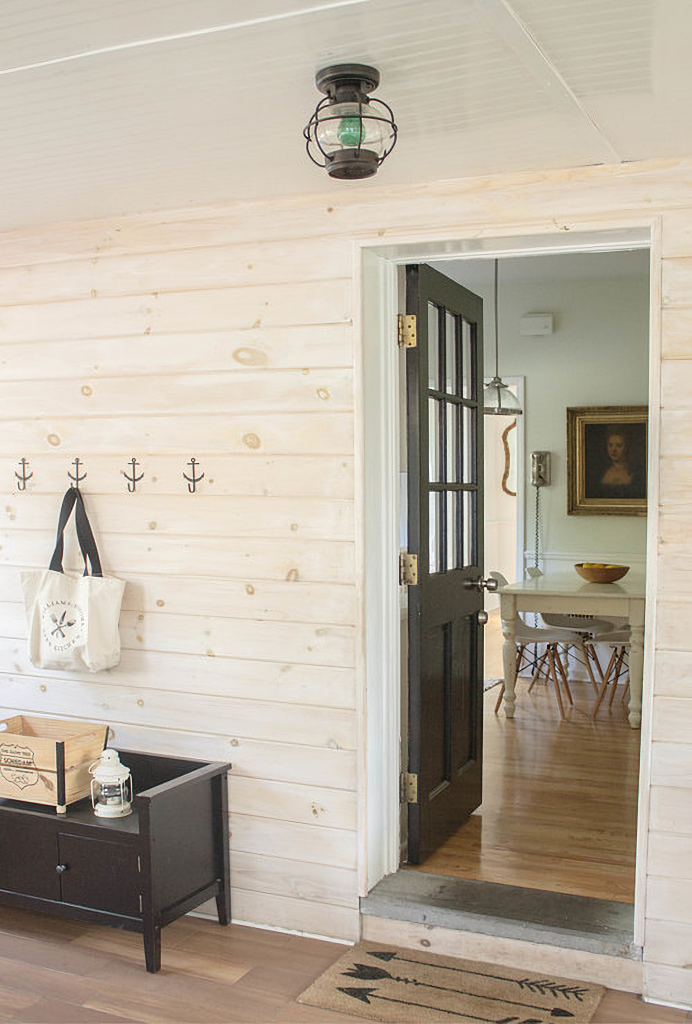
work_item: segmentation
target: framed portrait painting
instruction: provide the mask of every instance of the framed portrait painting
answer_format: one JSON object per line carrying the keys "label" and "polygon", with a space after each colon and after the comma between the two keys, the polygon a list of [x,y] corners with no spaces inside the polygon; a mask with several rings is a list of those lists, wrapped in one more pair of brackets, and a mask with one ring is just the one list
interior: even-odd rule
{"label": "framed portrait painting", "polygon": [[568,515],[612,515],[645,516],[647,509],[647,438],[648,410],[646,406],[573,407],[567,409],[567,443]]}

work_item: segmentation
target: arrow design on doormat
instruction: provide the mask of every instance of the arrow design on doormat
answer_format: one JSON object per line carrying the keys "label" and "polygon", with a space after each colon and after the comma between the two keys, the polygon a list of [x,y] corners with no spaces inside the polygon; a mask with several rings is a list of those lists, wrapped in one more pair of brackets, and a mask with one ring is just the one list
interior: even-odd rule
{"label": "arrow design on doormat", "polygon": [[359,980],[373,981],[378,980],[390,980],[401,983],[437,990],[484,1000],[500,1002],[542,1011],[552,1017],[571,1018],[575,1015],[568,1010],[558,1007],[551,1008],[529,1003],[456,989],[427,983],[411,978],[396,976],[379,967],[356,963],[348,970],[341,973],[346,976]]}
{"label": "arrow design on doormat", "polygon": [[446,970],[464,974],[469,974],[516,984],[523,990],[525,989],[531,992],[537,992],[541,995],[549,994],[555,996],[562,996],[566,999],[575,998],[580,1003],[589,990],[575,986],[568,986],[559,984],[548,979],[518,979],[439,964],[435,964],[403,957],[394,951],[368,951],[368,955],[386,962],[394,960]]}
{"label": "arrow design on doormat", "polygon": [[407,1006],[428,1009],[469,1020],[479,1021],[483,1024],[544,1024],[541,1019],[530,1018],[522,1019],[514,1016],[497,1019],[477,1017],[467,1013],[461,1013],[454,1011],[415,1002],[378,995],[375,988],[337,988],[340,992],[357,999],[369,1005],[372,999],[377,999]]}

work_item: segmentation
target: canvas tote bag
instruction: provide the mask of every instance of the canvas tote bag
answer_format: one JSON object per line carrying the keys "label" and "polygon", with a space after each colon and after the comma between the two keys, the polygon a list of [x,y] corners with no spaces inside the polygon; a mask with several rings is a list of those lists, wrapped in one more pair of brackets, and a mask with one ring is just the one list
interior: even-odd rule
{"label": "canvas tote bag", "polygon": [[[64,496],[59,518],[55,548],[48,570],[30,570],[20,573],[28,625],[29,659],[34,666],[47,669],[64,669],[97,672],[118,664],[120,660],[119,616],[125,583],[119,579],[103,576],[98,551],[80,491],[71,487]],[[64,531],[74,508],[77,536],[84,563],[84,573],[81,577],[67,574],[63,571]]]}

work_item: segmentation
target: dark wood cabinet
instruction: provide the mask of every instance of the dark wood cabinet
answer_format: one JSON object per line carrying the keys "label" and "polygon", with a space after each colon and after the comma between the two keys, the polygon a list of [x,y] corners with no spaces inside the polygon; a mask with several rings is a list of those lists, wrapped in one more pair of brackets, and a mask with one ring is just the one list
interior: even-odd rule
{"label": "dark wood cabinet", "polygon": [[214,897],[222,926],[230,922],[230,895],[226,774],[231,764],[202,762],[121,750],[120,759],[132,772],[134,797],[132,814],[122,818],[97,818],[88,799],[71,805],[65,815],[56,815],[53,808],[0,799],[0,902],[8,904],[118,927],[143,933],[147,971],[160,970],[162,927]]}

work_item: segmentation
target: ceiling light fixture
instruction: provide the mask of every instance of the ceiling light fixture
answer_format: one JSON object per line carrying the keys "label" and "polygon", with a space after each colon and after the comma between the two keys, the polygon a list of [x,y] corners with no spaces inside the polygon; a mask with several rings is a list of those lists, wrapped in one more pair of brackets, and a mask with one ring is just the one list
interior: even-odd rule
{"label": "ceiling light fixture", "polygon": [[515,416],[523,414],[519,400],[502,380],[499,375],[498,313],[498,259],[494,259],[494,303],[495,325],[495,376],[484,387],[484,414],[489,415],[500,415]]}
{"label": "ceiling light fixture", "polygon": [[326,95],[319,103],[303,132],[309,157],[317,166],[325,167],[331,177],[348,180],[366,178],[374,175],[396,144],[397,128],[391,108],[382,100],[370,98],[368,94],[376,89],[380,80],[379,72],[373,67],[357,64],[331,65],[318,72],[315,79],[317,88]]}

